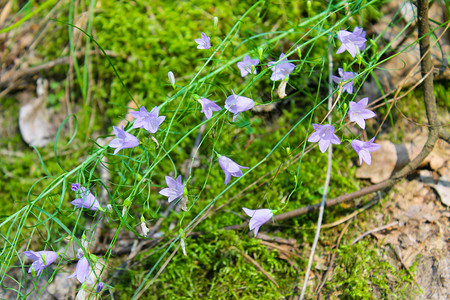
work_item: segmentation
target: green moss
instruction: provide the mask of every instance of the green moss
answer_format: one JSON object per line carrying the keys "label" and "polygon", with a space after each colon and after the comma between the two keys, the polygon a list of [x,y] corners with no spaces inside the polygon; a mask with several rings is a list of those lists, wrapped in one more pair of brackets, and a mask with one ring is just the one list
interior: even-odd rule
{"label": "green moss", "polygon": [[414,272],[414,266],[409,270],[399,269],[380,259],[383,254],[383,250],[379,249],[372,241],[368,239],[352,245],[344,245],[339,248],[337,257],[335,263],[334,275],[332,279],[325,284],[325,290],[329,297],[351,299],[369,299],[380,298],[387,299],[391,298],[410,299],[412,298],[417,289],[414,285],[414,281],[410,274]]}

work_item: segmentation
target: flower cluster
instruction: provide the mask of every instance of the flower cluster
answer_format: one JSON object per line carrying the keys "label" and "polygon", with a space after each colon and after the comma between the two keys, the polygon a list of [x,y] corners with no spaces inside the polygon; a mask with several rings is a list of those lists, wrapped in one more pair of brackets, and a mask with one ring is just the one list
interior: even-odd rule
{"label": "flower cluster", "polygon": [[[157,133],[166,116],[161,115],[157,106],[153,107],[150,112],[143,106],[138,110],[129,113],[135,119],[131,129],[141,128],[147,131],[151,138],[157,142],[153,135]],[[347,51],[354,57],[365,49],[366,33],[362,28],[355,27],[353,32],[342,30],[336,33],[341,45],[337,51],[337,54]],[[107,205],[106,209],[102,208],[95,195],[86,187],[82,186],[78,183],[73,183],[70,188],[77,196],[71,203],[77,208],[100,212],[100,214],[107,213],[111,210],[111,205]],[[278,93],[282,99],[285,95],[285,89],[289,78],[296,66],[290,62],[285,54],[281,52],[278,61],[268,61],[268,66],[272,72],[270,79],[274,81],[282,81]],[[313,124],[314,132],[308,137],[308,142],[318,143],[320,151],[324,153],[332,144],[339,145],[341,141],[335,132],[335,127],[329,124]],[[187,182],[183,183],[182,176],[178,175],[176,179],[169,176],[164,176],[167,187],[160,190],[159,194],[168,198],[168,202],[178,201],[186,211],[187,195]],[[97,259],[94,255],[84,256],[87,252],[79,250],[77,254],[78,261],[74,271],[68,278],[76,277],[79,282],[83,284],[80,295],[84,295],[84,288],[86,283],[94,284],[91,278],[92,269],[91,262],[96,266]],[[52,251],[25,251],[24,254],[33,261],[28,272],[39,276],[46,267],[55,262],[59,254]],[[255,107],[255,101],[250,98],[237,94],[232,89],[232,94],[225,99],[224,108],[233,115],[232,119],[234,123],[238,115]],[[366,97],[357,102],[350,101],[348,115],[350,122],[354,122],[364,129],[366,120],[375,117],[375,113],[367,108],[370,100]],[[140,142],[137,137],[121,128],[113,126],[113,131],[116,138],[112,139],[108,146],[114,149],[114,156],[121,150],[137,147]],[[243,211],[250,217],[249,228],[257,236],[261,226],[273,218],[275,211],[267,208],[253,210],[243,207]],[[243,169],[250,169],[238,164],[230,158],[216,152],[218,157],[218,163],[224,174],[224,185],[228,185],[232,177],[240,177],[244,176]],[[379,149],[379,145],[374,143],[375,137],[368,141],[352,140],[351,145],[358,155],[360,164],[364,162],[370,165],[372,159],[370,153]],[[341,89],[349,94],[353,94],[354,78],[359,74],[339,68],[338,70],[339,76],[331,76],[334,82],[343,85]],[[252,74],[257,74],[257,68],[262,58],[262,51],[260,51],[260,59],[252,58],[248,55],[244,56],[242,61],[236,63],[242,77]],[[195,98],[201,106],[201,111],[207,119],[212,119],[213,113],[223,110],[220,106],[207,98],[195,95]],[[211,39],[202,31],[201,38],[195,40],[198,49],[206,50],[211,48]],[[132,204],[131,196],[124,201],[123,217]],[[149,231],[145,223],[145,219],[141,216],[141,228],[145,237]],[[168,75],[169,81],[173,88],[176,89],[174,73],[170,71]],[[180,239],[183,252],[186,256],[185,238],[184,234]],[[96,290],[98,294],[103,288],[103,283],[99,282]],[[87,250],[87,245],[83,244],[83,248]]]}
{"label": "flower cluster", "polygon": [[[363,28],[355,27],[353,33],[343,30],[338,32],[338,38],[342,44],[336,53],[338,54],[348,50],[353,57],[355,56],[357,51],[365,49],[365,38],[366,32],[361,29]],[[334,134],[335,128],[330,125],[325,125],[313,124],[314,131],[308,139],[309,142],[318,142],[320,150],[323,154],[327,150],[330,144],[340,144],[339,138]],[[367,108],[368,102],[368,98],[366,97],[357,102],[351,101],[349,104],[349,108],[348,115],[351,122],[355,122],[363,129],[365,129],[365,120],[375,117],[375,113]],[[375,138],[373,138],[367,142],[356,140],[351,141],[351,145],[360,158],[360,165],[363,161],[370,165],[371,163],[371,157],[370,153],[379,149],[381,146],[373,142]],[[338,69],[340,77],[332,76],[333,81],[339,83],[350,80],[352,80],[343,86],[343,90],[347,91],[349,94],[353,94],[353,78],[357,75],[352,72],[346,72],[341,68]]]}

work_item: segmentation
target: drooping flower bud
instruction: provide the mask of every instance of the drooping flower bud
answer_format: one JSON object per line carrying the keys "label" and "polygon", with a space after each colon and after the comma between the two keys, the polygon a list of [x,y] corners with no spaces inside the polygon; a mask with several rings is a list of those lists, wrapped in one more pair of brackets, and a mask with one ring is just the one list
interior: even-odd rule
{"label": "drooping flower bud", "polygon": [[175,77],[173,72],[171,71],[168,72],[168,77],[171,84],[174,89],[175,87]]}

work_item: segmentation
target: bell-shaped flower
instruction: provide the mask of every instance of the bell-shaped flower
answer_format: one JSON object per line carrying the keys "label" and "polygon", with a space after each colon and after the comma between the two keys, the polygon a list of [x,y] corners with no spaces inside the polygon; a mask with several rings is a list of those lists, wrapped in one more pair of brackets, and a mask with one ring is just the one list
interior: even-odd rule
{"label": "bell-shaped flower", "polygon": [[343,86],[343,90],[350,94],[354,93],[353,92],[353,87],[354,81],[353,79],[356,75],[356,73],[352,72],[344,72],[342,68],[339,68],[338,70],[340,77],[333,75],[332,74],[332,79],[334,82],[339,84],[339,83],[352,79],[351,81],[347,83]]}
{"label": "bell-shaped flower", "polygon": [[366,108],[368,104],[368,97],[362,99],[358,102],[351,101],[349,104],[349,110],[348,114],[351,122],[355,122],[363,129],[365,129],[365,120],[368,119],[372,118],[377,115],[372,111]]}
{"label": "bell-shaped flower", "polygon": [[225,101],[225,109],[234,114],[233,117],[233,122],[235,121],[238,114],[245,111],[252,109],[254,107],[255,103],[252,99],[245,97],[236,95],[232,89],[233,94],[228,97]]}
{"label": "bell-shaped flower", "polygon": [[176,180],[169,176],[165,176],[165,180],[168,187],[160,191],[159,194],[168,197],[168,201],[169,203],[182,197],[184,192],[184,185],[182,184],[182,180],[181,175],[179,175]]}
{"label": "bell-shaped flower", "polygon": [[237,65],[241,73],[241,76],[244,77],[249,74],[257,74],[257,72],[255,67],[259,64],[259,59],[251,59],[250,56],[246,55],[245,57],[244,55],[243,61],[238,62]]}
{"label": "bell-shaped flower", "polygon": [[365,48],[365,42],[367,41],[365,37],[367,33],[363,29],[356,26],[353,32],[351,32],[344,30],[339,31],[337,34],[339,40],[342,44],[335,54],[339,54],[344,52],[347,50],[354,58],[359,48],[362,52]]}
{"label": "bell-shaped flower", "polygon": [[226,186],[229,182],[231,178],[231,176],[236,177],[240,177],[244,174],[243,173],[241,169],[248,169],[248,167],[245,167],[238,164],[226,156],[220,155],[218,159],[220,167],[221,167],[225,174],[225,179],[224,183]]}
{"label": "bell-shaped flower", "polygon": [[52,251],[42,251],[34,252],[36,251],[24,251],[24,253],[29,259],[33,260],[33,262],[30,267],[28,271],[28,273],[32,273],[37,275],[38,276],[40,275],[43,269],[51,264],[57,259],[58,255],[56,252]]}
{"label": "bell-shaped flower", "polygon": [[206,98],[199,98],[197,101],[201,104],[202,108],[201,112],[204,113],[206,118],[209,119],[212,117],[213,111],[220,111],[221,109],[221,107],[214,102]]}
{"label": "bell-shaped flower", "polygon": [[91,209],[89,210],[95,211],[101,208],[100,204],[96,198],[89,190],[84,187],[80,187],[77,192],[79,193],[80,198],[77,198],[70,203],[76,207],[81,208]]}
{"label": "bell-shaped flower", "polygon": [[261,226],[268,221],[273,217],[273,211],[269,209],[262,209],[252,210],[244,207],[243,209],[246,214],[250,217],[251,217],[249,224],[249,228],[250,230],[254,230],[254,236],[256,237]]}
{"label": "bell-shaped flower", "polygon": [[210,38],[206,34],[202,32],[201,37],[200,39],[195,39],[195,42],[198,44],[197,49],[209,49],[211,47]]}
{"label": "bell-shaped flower", "polygon": [[88,259],[87,261],[86,257],[82,257],[82,258],[78,260],[74,273],[66,278],[72,278],[76,276],[77,280],[81,283],[85,283],[86,279],[92,283],[92,281],[90,278],[89,273],[90,269]]}
{"label": "bell-shaped flower", "polygon": [[375,138],[375,137],[366,142],[364,142],[359,140],[355,140],[351,141],[351,145],[352,147],[356,152],[359,156],[360,162],[360,166],[364,160],[368,165],[371,165],[371,157],[370,152],[372,152],[376,151],[382,147],[380,145],[373,142]]}
{"label": "bell-shaped flower", "polygon": [[130,112],[130,115],[136,119],[132,127],[133,128],[145,128],[148,132],[152,134],[157,132],[161,123],[165,120],[166,116],[159,116],[159,110],[156,105],[149,113],[143,105],[139,111]]}
{"label": "bell-shaped flower", "polygon": [[118,137],[114,139],[109,143],[109,147],[115,148],[114,155],[118,153],[120,150],[128,148],[133,148],[139,145],[139,140],[134,136],[124,131],[123,128],[121,129],[115,126],[113,126],[113,128],[114,134]]}
{"label": "bell-shaped flower", "polygon": [[295,65],[293,63],[289,63],[287,59],[288,58],[284,58],[284,53],[281,53],[279,60],[281,62],[273,61],[269,62],[268,66],[270,67],[273,72],[270,79],[273,81],[284,80],[288,77],[291,72],[295,69]]}
{"label": "bell-shaped flower", "polygon": [[324,153],[328,148],[330,144],[340,144],[341,142],[338,137],[334,134],[335,129],[334,126],[330,125],[325,125],[313,124],[313,127],[315,130],[308,139],[308,142],[319,142],[319,148],[322,153]]}

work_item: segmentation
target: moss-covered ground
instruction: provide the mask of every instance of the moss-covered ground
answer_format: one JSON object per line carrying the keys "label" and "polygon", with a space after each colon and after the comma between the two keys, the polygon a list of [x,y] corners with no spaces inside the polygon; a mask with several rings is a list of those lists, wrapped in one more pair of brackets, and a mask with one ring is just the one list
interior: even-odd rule
{"label": "moss-covered ground", "polygon": [[[212,131],[208,122],[197,157],[199,161],[190,173],[188,195],[191,207],[188,212],[172,212],[162,223],[159,231],[165,236],[158,244],[143,248],[120,274],[114,274],[128,255],[112,255],[103,278],[116,299],[129,299],[144,282],[146,276],[167,248],[164,244],[176,237],[180,229],[196,217],[223,189],[223,173],[213,155],[212,148],[246,166],[260,165],[217,199],[210,215],[199,223],[185,241],[187,257],[179,250],[143,294],[142,299],[185,299],[189,298],[246,299],[289,299],[300,292],[315,230],[318,213],[311,213],[262,228],[262,232],[289,242],[269,242],[254,238],[247,229],[225,230],[227,226],[240,224],[247,220],[241,207],[257,208],[266,207],[286,211],[320,202],[326,175],[327,155],[314,148],[299,161],[292,158],[301,152],[312,122],[320,122],[326,112],[325,106],[319,107],[288,135],[289,130],[319,102],[326,97],[328,87],[322,83],[327,76],[327,38],[314,41],[314,51],[303,50],[302,71],[291,75],[287,99],[277,99],[273,83],[267,76],[249,87],[244,94],[260,103],[279,102],[262,112],[247,112],[234,124],[224,117]],[[131,100],[124,86],[130,91],[136,103],[150,108],[160,104],[176,94],[168,82],[167,72],[174,71],[178,86],[187,85],[205,61],[206,53],[196,50],[193,41],[203,32],[210,36],[212,45],[218,45],[254,1],[135,1],[76,1],[55,8],[52,19],[73,23],[91,33],[99,45],[109,53],[120,80],[97,46],[77,30],[72,31],[74,50],[84,52],[87,46],[93,52],[70,67],[64,64],[40,74],[50,82],[48,106],[63,110],[63,98],[68,97],[78,125],[75,137],[69,145],[70,134],[66,127],[56,146],[52,143],[39,149],[39,154],[21,139],[16,123],[20,106],[14,93],[8,94],[0,103],[3,127],[11,128],[0,141],[0,148],[5,150],[0,157],[0,222],[37,196],[56,176],[77,166],[98,149],[98,138],[111,134],[111,128],[124,118]],[[379,259],[384,251],[369,237],[354,245],[349,243],[363,232],[365,219],[370,217],[374,206],[355,219],[337,249],[334,270],[323,287],[322,296],[343,299],[403,298],[408,299],[416,290],[409,271],[393,266]],[[328,8],[325,3],[302,1],[265,1],[240,24],[230,45],[203,71],[202,76],[223,62],[248,52],[257,57],[259,47],[263,47],[265,61],[276,60],[281,52],[286,52],[315,24],[297,25]],[[73,195],[61,191],[78,180],[89,181],[93,191],[99,193],[106,183],[120,211],[132,185],[146,173],[156,156],[146,155],[144,149],[124,150],[125,155],[139,159],[108,155],[111,182],[101,183],[100,171],[92,163],[50,193],[42,202],[41,208],[63,220],[68,229],[78,226],[74,233],[81,236],[85,228],[70,204]],[[187,172],[198,131],[184,139],[151,174],[152,179],[145,182],[140,193],[133,198],[127,222],[137,231],[140,216],[144,215],[149,227],[153,226],[168,206],[157,192],[165,186],[164,175]],[[168,121],[177,115],[168,133],[167,124],[154,136],[170,147],[203,119],[200,106],[194,101],[179,96],[163,108]],[[355,179],[357,156],[348,144],[339,146],[333,155],[333,172],[327,197],[331,198],[360,189],[368,183]],[[67,234],[55,221],[35,210],[22,229],[21,239],[33,246],[51,245],[54,250]],[[192,89],[192,93],[207,93],[209,99],[221,102],[234,90],[239,93],[252,79],[242,79],[234,64]],[[46,62],[68,53],[71,43],[67,24],[49,20],[46,40],[38,45],[36,52]],[[320,262],[327,265],[344,223],[322,231],[307,298],[312,298],[326,270]],[[381,4],[376,2],[359,10],[346,24],[351,27],[378,21]],[[366,203],[369,197],[353,203],[325,209],[324,223],[329,224],[341,219]],[[423,122],[423,109],[418,103],[421,94],[419,90],[406,98],[412,118]],[[436,90],[440,106],[449,108],[448,88],[438,82]],[[106,235],[117,230],[119,218],[115,217],[101,230]],[[367,136],[374,136],[380,117],[368,123]],[[2,237],[11,238],[17,227],[0,228]],[[402,116],[393,112],[393,125],[401,124]],[[384,132],[401,138],[401,133],[389,129]],[[266,43],[284,32],[288,33],[276,42]],[[329,24],[344,14],[337,14],[328,18]],[[104,290],[101,299],[110,299],[109,292]],[[272,153],[275,145],[284,138],[282,144]],[[34,233],[31,242],[26,238],[30,232]],[[341,58],[336,58],[335,65],[342,65]],[[245,193],[237,194],[257,181]],[[32,222],[46,224],[42,229]],[[350,139],[347,132],[341,138]],[[12,10],[20,9],[17,2]]]}

